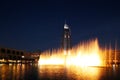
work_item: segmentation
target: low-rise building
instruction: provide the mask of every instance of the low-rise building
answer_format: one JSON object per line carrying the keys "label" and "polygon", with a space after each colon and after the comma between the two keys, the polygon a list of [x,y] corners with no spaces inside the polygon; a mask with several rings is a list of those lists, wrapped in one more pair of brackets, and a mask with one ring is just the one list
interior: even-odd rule
{"label": "low-rise building", "polygon": [[0,46],[0,63],[32,63],[30,62],[34,63],[32,62],[37,62],[39,57],[38,55],[40,54],[36,53],[38,54],[34,53],[31,53],[21,50],[12,49],[8,48],[1,48]]}

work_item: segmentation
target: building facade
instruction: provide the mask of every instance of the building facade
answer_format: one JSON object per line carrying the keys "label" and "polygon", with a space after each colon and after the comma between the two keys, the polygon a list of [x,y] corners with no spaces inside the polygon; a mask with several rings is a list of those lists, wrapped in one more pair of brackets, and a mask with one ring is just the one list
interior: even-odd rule
{"label": "building facade", "polygon": [[13,49],[7,48],[0,48],[0,63],[30,63],[37,62],[37,61],[39,58],[39,53],[36,54],[24,51],[20,50]]}
{"label": "building facade", "polygon": [[64,29],[62,42],[62,48],[65,52],[69,52],[67,51],[71,49],[71,32],[69,26],[66,24],[64,24]]}

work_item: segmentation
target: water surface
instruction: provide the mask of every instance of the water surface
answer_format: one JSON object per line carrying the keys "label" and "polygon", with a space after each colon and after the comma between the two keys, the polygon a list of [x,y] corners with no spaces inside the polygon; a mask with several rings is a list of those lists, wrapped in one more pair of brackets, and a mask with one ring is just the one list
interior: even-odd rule
{"label": "water surface", "polygon": [[120,80],[120,68],[119,66],[115,67],[116,66],[110,67],[82,67],[68,66],[70,67],[66,66],[54,66],[56,65],[52,66],[49,65],[45,66],[41,66],[36,64],[32,65],[34,64],[13,64],[15,65],[11,64],[0,64],[0,80]]}

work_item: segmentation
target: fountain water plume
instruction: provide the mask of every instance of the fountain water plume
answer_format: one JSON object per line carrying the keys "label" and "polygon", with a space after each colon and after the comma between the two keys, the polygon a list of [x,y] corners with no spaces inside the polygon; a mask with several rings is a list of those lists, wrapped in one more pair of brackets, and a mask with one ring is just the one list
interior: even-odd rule
{"label": "fountain water plume", "polygon": [[62,49],[57,49],[49,50],[44,52],[40,55],[39,64],[42,65],[66,65],[71,66],[69,65],[74,66],[101,66],[102,64],[102,58],[103,60],[102,56],[103,57],[101,53],[103,52],[101,50],[98,43],[98,39],[94,39],[92,40],[86,41],[78,44],[78,45],[73,47],[69,50],[66,51]]}

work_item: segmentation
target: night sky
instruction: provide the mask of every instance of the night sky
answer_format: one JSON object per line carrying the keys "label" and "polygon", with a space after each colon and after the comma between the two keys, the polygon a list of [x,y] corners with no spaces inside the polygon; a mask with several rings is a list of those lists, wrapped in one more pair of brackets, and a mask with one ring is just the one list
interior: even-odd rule
{"label": "night sky", "polygon": [[65,22],[70,26],[71,30],[72,40],[72,44],[73,46],[82,41],[91,39],[98,38],[101,47],[102,46],[107,45],[111,44],[114,48],[115,45],[115,41],[117,41],[117,45],[119,49],[120,45],[120,2],[113,0],[76,0],[36,0],[38,1],[32,0],[18,0],[14,1],[10,0],[5,0],[1,2],[0,3],[0,47],[14,48],[15,49],[22,50],[31,51],[39,49],[43,51],[52,48],[59,48],[61,44],[63,31],[63,27]]}

